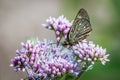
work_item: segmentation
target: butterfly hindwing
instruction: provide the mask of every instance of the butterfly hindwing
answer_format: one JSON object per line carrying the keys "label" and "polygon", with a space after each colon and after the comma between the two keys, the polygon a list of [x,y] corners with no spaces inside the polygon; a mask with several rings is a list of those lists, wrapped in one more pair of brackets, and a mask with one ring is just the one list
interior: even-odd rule
{"label": "butterfly hindwing", "polygon": [[89,17],[85,9],[81,8],[83,9],[80,9],[74,21],[69,33],[68,34],[68,41],[70,44],[74,44],[87,37],[88,33],[92,30],[90,22]]}

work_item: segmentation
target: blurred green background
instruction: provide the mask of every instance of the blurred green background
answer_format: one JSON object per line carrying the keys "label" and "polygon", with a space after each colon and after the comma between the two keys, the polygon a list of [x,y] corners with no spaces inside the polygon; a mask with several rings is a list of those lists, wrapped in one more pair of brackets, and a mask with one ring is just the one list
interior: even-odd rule
{"label": "blurred green background", "polygon": [[55,39],[55,36],[53,32],[46,29],[41,26],[42,23],[45,23],[45,21],[49,16],[56,17],[60,16],[60,15],[64,14],[67,19],[72,20],[74,19],[79,9],[82,8],[86,9],[89,15],[91,23],[93,30],[88,38],[88,40],[90,40],[97,44],[101,45],[102,47],[107,49],[107,53],[111,54],[110,55],[109,60],[110,58],[110,62],[106,63],[105,67],[99,63],[96,63],[93,68],[93,69],[88,71],[82,75],[81,80],[120,80],[120,29],[120,0],[0,0],[0,80],[20,80],[20,78],[25,77],[25,74],[24,74],[20,72],[17,73],[13,72],[13,68],[9,68],[10,60],[10,59],[14,57],[15,55],[15,51],[16,49],[20,49],[20,43],[25,41],[31,37],[37,37],[41,40],[45,38]]}

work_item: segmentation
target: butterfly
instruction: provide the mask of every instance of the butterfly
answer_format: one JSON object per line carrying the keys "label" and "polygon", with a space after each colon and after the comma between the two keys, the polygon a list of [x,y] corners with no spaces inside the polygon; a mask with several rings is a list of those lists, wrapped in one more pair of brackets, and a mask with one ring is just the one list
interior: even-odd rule
{"label": "butterfly", "polygon": [[87,11],[85,9],[81,8],[78,13],[74,20],[71,28],[67,35],[67,37],[63,44],[64,45],[68,45],[72,46],[72,45],[76,44],[87,37],[92,30],[89,17]]}

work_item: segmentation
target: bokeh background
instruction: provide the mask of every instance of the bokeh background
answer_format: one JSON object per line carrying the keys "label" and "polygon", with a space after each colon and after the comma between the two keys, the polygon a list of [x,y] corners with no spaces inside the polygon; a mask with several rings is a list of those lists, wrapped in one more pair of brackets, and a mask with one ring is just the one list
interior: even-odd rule
{"label": "bokeh background", "polygon": [[109,60],[110,58],[110,62],[109,62],[104,66],[99,63],[95,64],[93,69],[88,71],[82,75],[82,76],[81,80],[120,80],[120,0],[0,0],[0,80],[20,80],[20,78],[25,77],[25,73],[17,72],[18,73],[13,72],[13,68],[9,67],[10,61],[15,55],[15,53],[16,49],[20,49],[20,43],[25,41],[31,37],[38,37],[41,41],[45,38],[47,38],[55,40],[55,36],[53,32],[46,29],[41,26],[42,23],[45,23],[45,20],[50,16],[57,17],[63,14],[70,20],[73,20],[76,15],[76,14],[80,8],[85,8],[89,14],[93,30],[91,34],[88,38],[88,40],[95,41],[93,42],[102,46],[107,49],[107,53],[111,54],[110,55]]}

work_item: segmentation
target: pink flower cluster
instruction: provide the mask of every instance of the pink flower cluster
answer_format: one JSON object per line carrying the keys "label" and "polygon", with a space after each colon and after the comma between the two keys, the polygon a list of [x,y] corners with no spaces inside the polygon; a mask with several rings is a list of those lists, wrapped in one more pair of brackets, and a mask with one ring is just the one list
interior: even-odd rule
{"label": "pink flower cluster", "polygon": [[[106,49],[104,49],[98,45],[96,45],[91,41],[83,40],[79,42],[79,43],[72,46],[69,49],[65,47],[62,46],[64,45],[58,45],[52,41],[48,40],[40,41],[37,39],[33,40],[29,40],[25,43],[21,43],[21,47],[22,46],[20,50],[16,50],[16,57],[15,57],[12,59],[11,60],[12,64],[10,66],[14,67],[14,71],[26,71],[28,75],[26,79],[21,79],[24,80],[63,80],[62,77],[64,77],[67,75],[71,75],[78,80],[79,75],[80,75],[97,61],[97,62],[101,62],[104,65],[108,60],[109,62],[108,56],[109,58],[109,54],[106,54]],[[72,22],[69,22],[63,15],[57,18],[48,17],[50,18],[45,21],[48,23],[44,24],[43,25],[43,26],[51,30],[54,30],[56,35],[57,42],[59,43],[62,37],[67,38],[67,35],[72,25]]]}
{"label": "pink flower cluster", "polygon": [[95,43],[94,45],[92,41],[90,41],[82,40],[82,41],[72,47],[72,48],[74,52],[78,57],[78,60],[77,61],[85,64],[89,63],[90,64],[94,64],[94,62],[99,61],[104,65],[107,61],[109,61],[108,57],[109,55],[110,54],[106,54],[106,49],[104,49],[98,45],[96,47]]}
{"label": "pink flower cluster", "polygon": [[43,25],[43,26],[51,30],[54,30],[56,34],[56,38],[58,42],[61,40],[62,36],[64,36],[64,38],[67,38],[67,34],[69,31],[72,25],[72,22],[70,22],[62,15],[63,16],[59,16],[56,20],[56,18],[48,17],[50,18],[45,21],[48,23],[44,24]]}
{"label": "pink flower cluster", "polygon": [[57,45],[52,43],[53,42],[46,41],[46,40],[42,42],[36,41],[39,43],[35,44],[33,43],[35,42],[33,42],[29,40],[28,39],[27,43],[22,43],[22,49],[16,51],[17,55],[16,57],[15,57],[11,60],[12,62],[11,66],[14,67],[15,67],[15,71],[27,71],[28,75],[28,78],[31,79],[37,79],[39,78],[40,80],[50,78],[48,79],[52,79],[56,76],[60,76],[66,73],[66,72],[74,74],[76,74],[75,69],[75,68],[77,65],[78,64],[74,64],[72,60],[71,61],[70,56],[72,56],[72,54],[69,49],[68,51],[66,48],[66,50],[62,49],[62,47],[61,46],[57,47]]}

